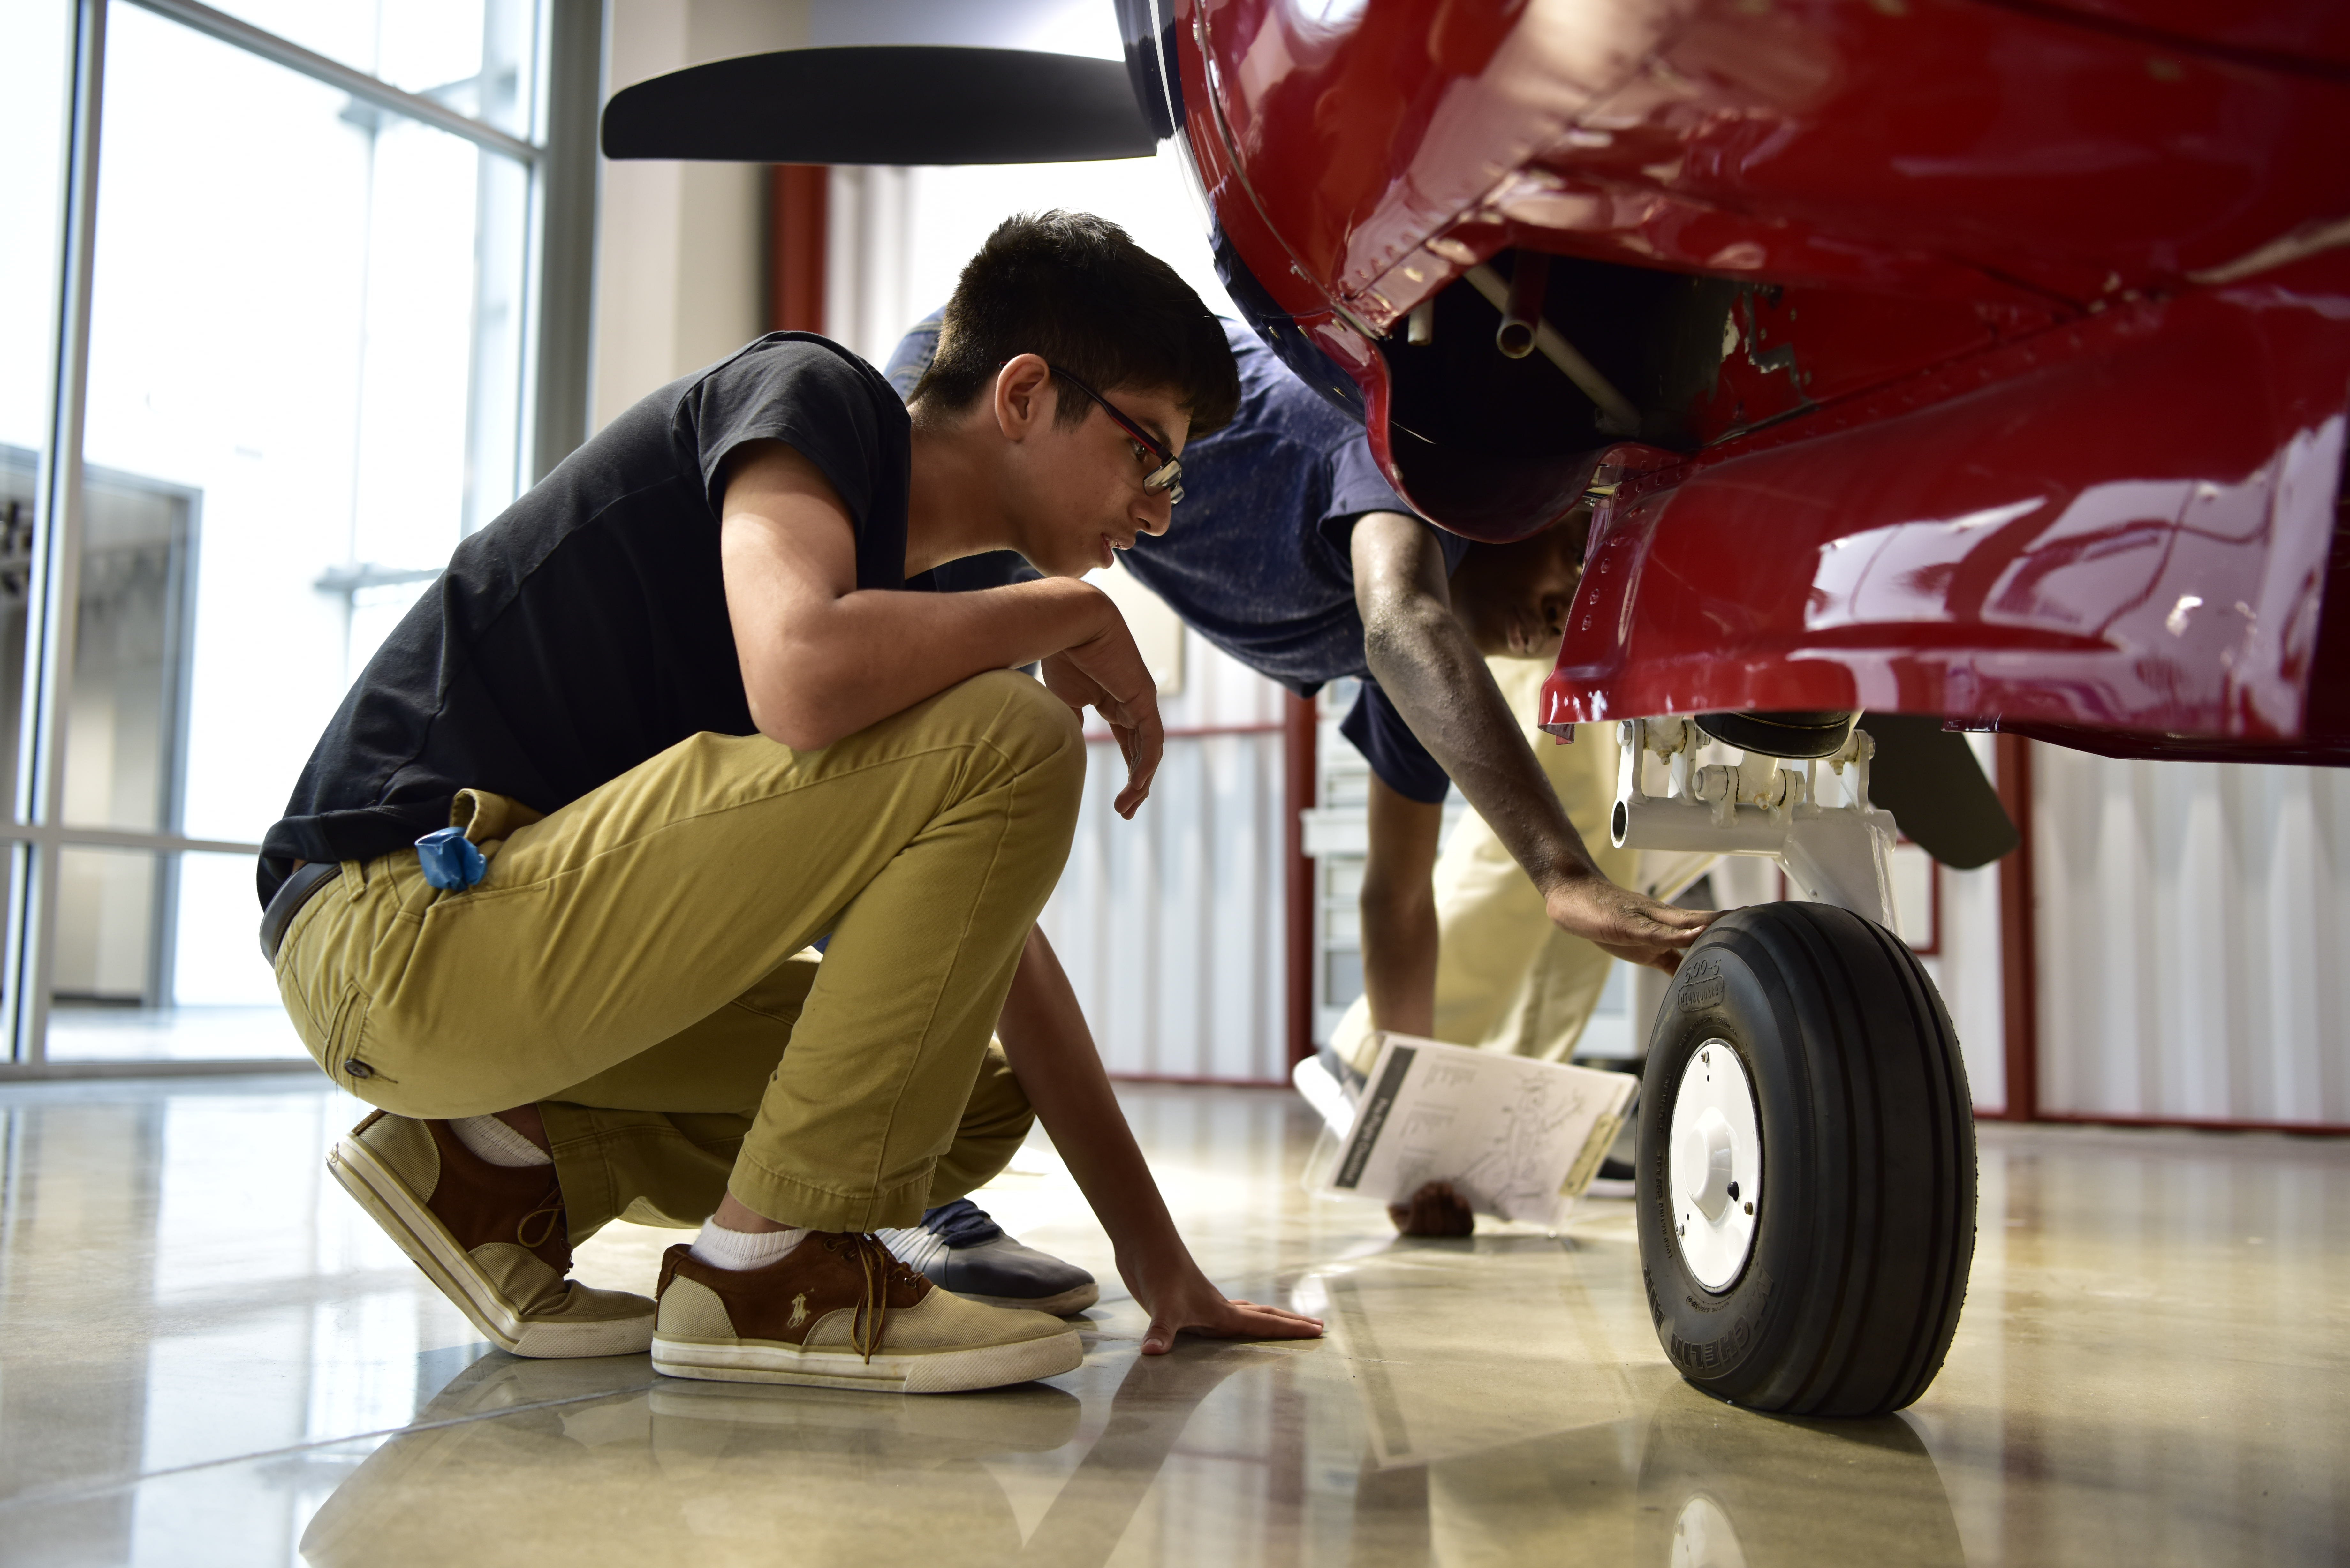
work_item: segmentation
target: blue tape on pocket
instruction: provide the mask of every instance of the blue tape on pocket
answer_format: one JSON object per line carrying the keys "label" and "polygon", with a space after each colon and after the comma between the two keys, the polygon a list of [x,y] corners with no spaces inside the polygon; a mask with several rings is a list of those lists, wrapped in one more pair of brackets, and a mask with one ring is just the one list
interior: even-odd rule
{"label": "blue tape on pocket", "polygon": [[424,877],[431,886],[446,890],[463,890],[482,881],[486,876],[486,860],[478,848],[466,838],[463,830],[454,826],[435,831],[416,841],[416,848]]}

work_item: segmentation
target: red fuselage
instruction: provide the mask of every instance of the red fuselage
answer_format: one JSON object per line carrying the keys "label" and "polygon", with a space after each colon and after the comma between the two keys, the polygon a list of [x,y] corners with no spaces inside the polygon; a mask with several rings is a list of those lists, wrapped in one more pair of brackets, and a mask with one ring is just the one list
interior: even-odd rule
{"label": "red fuselage", "polygon": [[[1542,715],[1551,724],[1709,710],[1864,708],[1937,713],[2122,753],[2350,760],[2350,556],[2338,546],[2350,374],[2350,9],[2324,0],[1157,0],[1158,56],[1174,66],[1173,107],[1243,301],[1298,367],[1360,403],[1374,450],[1402,493],[1437,523],[1475,537],[1514,538],[1592,505],[1590,561]],[[1522,267],[1548,268],[1548,317],[1640,405],[1638,438],[1612,441],[1550,366],[1487,352],[1496,316],[1466,290],[1472,266]]]}

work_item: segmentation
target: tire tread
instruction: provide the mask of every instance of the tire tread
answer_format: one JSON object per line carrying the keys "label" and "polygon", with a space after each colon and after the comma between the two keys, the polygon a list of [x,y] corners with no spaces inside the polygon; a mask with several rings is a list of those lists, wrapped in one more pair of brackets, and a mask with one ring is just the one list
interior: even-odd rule
{"label": "tire tread", "polygon": [[[1803,1043],[1786,1067],[1811,1158],[1831,1161],[1808,1182],[1809,1202],[1782,1220],[1804,1226],[1813,1266],[1801,1282],[1802,1301],[1782,1355],[1734,1395],[1740,1404],[1794,1415],[1856,1416],[1886,1413],[1914,1402],[1941,1369],[1963,1302],[1972,1244],[1976,1183],[1970,1098],[1957,1035],[1920,961],[1901,939],[1856,915],[1825,905],[1779,903],[1731,912],[1699,945],[1729,944],[1764,983],[1782,1038]],[[1659,1040],[1675,1002],[1670,994],[1659,1014]]]}

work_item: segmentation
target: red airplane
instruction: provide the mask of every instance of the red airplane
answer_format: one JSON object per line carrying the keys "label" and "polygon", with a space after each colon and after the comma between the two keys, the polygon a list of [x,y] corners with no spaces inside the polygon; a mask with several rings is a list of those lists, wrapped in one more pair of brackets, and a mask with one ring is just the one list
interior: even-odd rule
{"label": "red airplane", "polygon": [[[1138,155],[1171,137],[1196,176],[1229,294],[1296,374],[1357,414],[1399,492],[1441,527],[1496,542],[1588,515],[1587,566],[1540,716],[1545,726],[1635,720],[1618,838],[1650,765],[1671,773],[1670,799],[1731,829],[1820,815],[1813,771],[1691,769],[1695,745],[1713,738],[1762,758],[1866,760],[1853,714],[1923,715],[2114,755],[2350,764],[2350,529],[2345,516],[2345,428],[2350,410],[2350,7],[2314,0],[1118,0],[1127,61],[962,49],[809,50],[718,63],[629,89],[607,109],[612,155],[937,164]],[[1974,1218],[1972,1126],[1954,1037],[1924,971],[1883,931],[1814,903],[1731,916],[1681,969],[1652,1043],[1641,1111],[1641,1237],[1652,1314],[1673,1362],[1699,1387],[1765,1409],[1852,1415],[1907,1405],[1939,1370],[1963,1295]]]}

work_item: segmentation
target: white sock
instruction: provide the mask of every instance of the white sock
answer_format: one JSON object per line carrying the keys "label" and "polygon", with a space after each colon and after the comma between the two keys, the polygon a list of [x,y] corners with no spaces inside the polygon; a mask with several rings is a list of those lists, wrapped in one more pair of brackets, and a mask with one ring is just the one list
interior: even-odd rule
{"label": "white sock", "polygon": [[486,1163],[505,1168],[543,1167],[552,1163],[550,1155],[494,1115],[450,1119],[448,1124],[452,1133],[468,1150]]}
{"label": "white sock", "polygon": [[714,1218],[705,1222],[689,1255],[706,1265],[734,1271],[755,1269],[773,1263],[809,1233],[802,1227],[766,1232],[742,1232],[722,1226]]}

